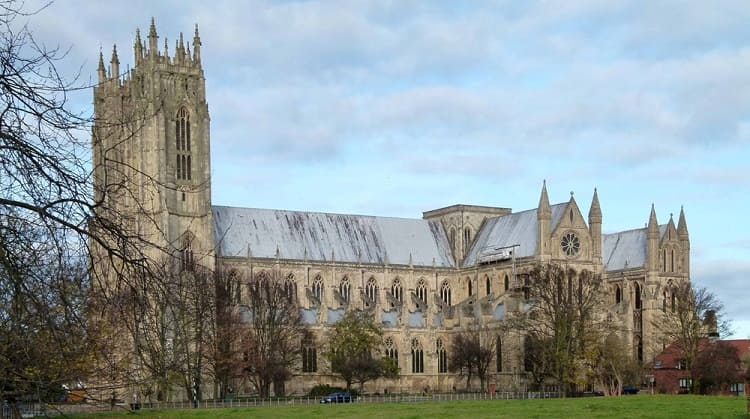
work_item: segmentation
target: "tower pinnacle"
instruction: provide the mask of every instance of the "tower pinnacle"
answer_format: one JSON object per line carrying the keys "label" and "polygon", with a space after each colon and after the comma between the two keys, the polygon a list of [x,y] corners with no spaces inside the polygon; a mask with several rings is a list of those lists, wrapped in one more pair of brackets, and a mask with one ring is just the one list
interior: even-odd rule
{"label": "tower pinnacle", "polygon": [[150,25],[148,38],[149,42],[149,56],[153,58],[158,55],[158,46],[157,44],[158,40],[158,36],[156,31],[155,22],[154,18],[152,16]]}
{"label": "tower pinnacle", "polygon": [[658,225],[654,204],[652,203],[647,230],[648,231],[648,235],[649,237],[653,236],[654,238],[658,237]]}
{"label": "tower pinnacle", "polygon": [[143,56],[143,47],[140,35],[140,30],[137,28],[136,30],[134,46],[134,57],[135,59],[134,64],[136,65],[142,60]]}
{"label": "tower pinnacle", "polygon": [[538,208],[538,217],[545,216],[551,216],[551,210],[547,191],[546,186],[546,180],[543,180],[543,185],[539,201]]}
{"label": "tower pinnacle", "polygon": [[97,70],[98,76],[98,80],[100,84],[106,81],[106,70],[103,59],[103,54],[101,50],[100,50],[98,67]]}
{"label": "tower pinnacle", "polygon": [[200,66],[200,59],[201,61],[200,52],[201,41],[199,35],[198,24],[196,24],[195,27],[195,31],[193,41],[193,60],[196,65]]}
{"label": "tower pinnacle", "polygon": [[679,237],[682,239],[683,238],[687,238],[688,236],[688,230],[687,226],[684,212],[684,208],[681,206],[677,229]]}
{"label": "tower pinnacle", "polygon": [[589,222],[596,221],[601,222],[602,214],[598,197],[597,189],[595,188],[589,213],[588,218],[589,216]]}
{"label": "tower pinnacle", "polygon": [[111,64],[111,77],[114,79],[120,80],[119,79],[120,74],[119,69],[119,60],[116,47],[116,43],[114,46],[113,44],[113,49],[112,56],[110,64]]}

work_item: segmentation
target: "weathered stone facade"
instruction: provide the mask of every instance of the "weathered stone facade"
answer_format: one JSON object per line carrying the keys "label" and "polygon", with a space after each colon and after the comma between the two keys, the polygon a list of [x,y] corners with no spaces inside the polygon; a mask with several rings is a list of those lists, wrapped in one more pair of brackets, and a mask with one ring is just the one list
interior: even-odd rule
{"label": "weathered stone facade", "polygon": [[[318,383],[342,384],[328,374],[323,355],[327,328],[350,309],[372,310],[383,323],[386,341],[397,353],[402,378],[368,383],[369,391],[444,391],[464,386],[463,379],[440,369],[441,348],[448,351],[451,334],[477,323],[499,330],[505,315],[525,303],[518,275],[545,261],[601,273],[608,287],[602,312],[615,317],[632,346],[634,355],[647,361],[662,348],[650,320],[670,299],[670,282],[689,278],[689,237],[683,211],[676,226],[671,217],[667,224],[659,225],[652,206],[647,228],[602,234],[603,217],[595,189],[586,219],[573,196],[565,202],[550,205],[545,184],[536,207],[515,213],[509,208],[457,205],[425,212],[421,220],[211,206],[209,117],[197,26],[192,43],[192,54],[180,36],[173,56],[158,48],[156,28],[152,22],[146,44],[136,32],[133,69],[121,75],[116,50],[107,71],[100,57],[98,86],[93,93],[97,122],[93,144],[96,167],[107,168],[107,158],[138,168],[134,183],[139,191],[115,204],[132,209],[137,232],[181,252],[188,248],[202,266],[236,272],[245,283],[262,274],[294,282],[305,320],[315,332],[316,371],[299,371],[286,390],[302,394]],[[521,355],[522,332],[507,332],[500,336],[502,359],[495,363],[491,380],[498,388],[523,389],[526,382]],[[95,181],[100,188],[112,180],[101,171]],[[109,127],[120,127],[125,117],[127,130],[112,133]]]}

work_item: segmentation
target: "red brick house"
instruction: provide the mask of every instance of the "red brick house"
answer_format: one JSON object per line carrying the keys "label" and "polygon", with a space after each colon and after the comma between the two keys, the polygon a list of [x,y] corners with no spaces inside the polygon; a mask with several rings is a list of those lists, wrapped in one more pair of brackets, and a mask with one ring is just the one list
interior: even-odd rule
{"label": "red brick house", "polygon": [[[677,344],[673,343],[655,358],[653,366],[654,388],[657,392],[676,394],[688,392],[692,384],[689,371],[682,352]],[[722,394],[750,395],[750,390],[745,376],[750,360],[750,339],[730,340],[710,340],[706,338],[700,344],[700,351],[705,351],[713,349],[711,345],[726,344],[736,349],[741,362],[736,367],[737,377],[736,382],[722,387],[718,392]]]}

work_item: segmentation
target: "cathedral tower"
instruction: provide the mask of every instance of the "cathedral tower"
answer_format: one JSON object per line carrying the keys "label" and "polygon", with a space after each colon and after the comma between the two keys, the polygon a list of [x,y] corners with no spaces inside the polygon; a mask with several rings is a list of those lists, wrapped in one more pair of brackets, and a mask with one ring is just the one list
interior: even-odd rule
{"label": "cathedral tower", "polygon": [[182,263],[198,263],[208,267],[213,266],[213,249],[210,171],[209,116],[205,93],[205,82],[200,56],[201,42],[196,24],[192,45],[180,35],[170,56],[166,37],[161,52],[158,47],[158,35],[152,18],[146,42],[142,42],[139,29],[135,33],[133,69],[121,72],[116,46],[107,70],[100,52],[98,71],[99,84],[94,90],[95,125],[93,131],[93,144],[95,172],[95,198],[107,200],[108,206],[130,216],[129,221],[134,233],[149,240],[156,249],[165,249],[180,257]]}

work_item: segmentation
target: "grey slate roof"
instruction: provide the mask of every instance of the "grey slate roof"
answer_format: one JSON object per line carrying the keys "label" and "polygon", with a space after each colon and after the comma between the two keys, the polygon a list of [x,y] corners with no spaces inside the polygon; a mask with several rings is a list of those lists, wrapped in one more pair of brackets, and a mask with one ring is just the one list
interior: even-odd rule
{"label": "grey slate roof", "polygon": [[[602,235],[602,261],[605,271],[610,271],[628,268],[637,268],[644,267],[646,263],[647,249],[647,228],[637,229]],[[659,225],[659,235],[661,238],[665,234],[667,225]]]}
{"label": "grey slate roof", "polygon": [[627,268],[645,267],[647,246],[647,228],[630,230],[609,234],[602,234],[602,262],[606,271],[618,270]]}
{"label": "grey slate roof", "polygon": [[[537,208],[488,219],[487,218],[474,243],[464,260],[463,266],[475,266],[485,254],[499,248],[516,244],[520,245],[516,250],[516,257],[526,257],[535,255],[538,231],[537,218]],[[568,202],[551,205],[551,221],[550,231],[554,230],[561,219]]]}
{"label": "grey slate roof", "polygon": [[358,262],[382,264],[386,262],[393,264],[409,264],[410,254],[414,266],[431,266],[444,267],[454,267],[447,237],[440,222],[415,219],[320,213],[279,210],[213,206],[215,235],[218,253],[222,256],[247,256],[249,244],[252,256],[262,258],[276,258],[278,249],[278,258],[318,261]]}

